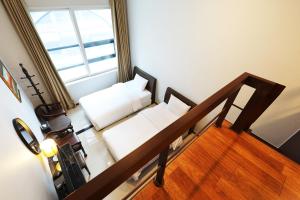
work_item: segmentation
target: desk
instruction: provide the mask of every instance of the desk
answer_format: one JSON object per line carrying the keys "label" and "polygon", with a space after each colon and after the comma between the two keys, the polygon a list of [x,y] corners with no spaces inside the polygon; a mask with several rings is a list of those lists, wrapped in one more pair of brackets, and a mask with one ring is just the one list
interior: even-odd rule
{"label": "desk", "polygon": [[45,137],[49,138],[54,139],[59,148],[67,144],[70,144],[75,152],[82,150],[83,153],[86,158],[87,156],[87,155],[84,149],[80,140],[76,134],[74,133],[69,133],[61,137],[57,136],[57,134],[47,134],[47,136]]}
{"label": "desk", "polygon": [[[79,162],[83,162],[77,159],[76,154],[70,144],[66,144],[60,148],[57,155],[58,161],[54,161],[51,159],[49,159],[49,164],[50,168],[53,178],[53,182],[58,195],[59,199],[63,199],[72,192],[81,186],[86,183],[84,176],[81,170],[82,163]],[[57,163],[59,163],[61,167],[61,172],[58,172],[55,167]]]}

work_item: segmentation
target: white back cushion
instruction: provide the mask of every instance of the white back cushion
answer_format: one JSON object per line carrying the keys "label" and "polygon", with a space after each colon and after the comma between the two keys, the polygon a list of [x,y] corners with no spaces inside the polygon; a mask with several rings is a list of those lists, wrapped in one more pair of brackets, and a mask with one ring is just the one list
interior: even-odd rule
{"label": "white back cushion", "polygon": [[137,74],[136,74],[133,81],[134,88],[140,91],[146,90],[145,89],[148,82],[148,80],[144,78]]}
{"label": "white back cushion", "polygon": [[178,116],[181,116],[185,114],[191,107],[192,106],[189,106],[174,96],[172,94],[167,105],[168,109],[173,113]]}

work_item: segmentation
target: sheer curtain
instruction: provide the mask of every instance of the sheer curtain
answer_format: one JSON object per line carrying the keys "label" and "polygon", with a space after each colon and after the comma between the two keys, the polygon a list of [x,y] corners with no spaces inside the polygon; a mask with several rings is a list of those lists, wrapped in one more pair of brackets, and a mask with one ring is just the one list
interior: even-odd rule
{"label": "sheer curtain", "polygon": [[69,109],[74,107],[75,105],[64,84],[54,66],[36,31],[26,10],[24,4],[23,0],[1,0],[12,22],[31,58],[44,82],[51,96],[55,101],[60,102],[65,109]]}
{"label": "sheer curtain", "polygon": [[110,4],[111,8],[113,24],[117,52],[118,62],[118,80],[119,82],[123,82],[128,81],[131,77],[131,71],[132,73],[131,64],[130,52],[129,39],[129,35],[127,17],[127,9],[126,0],[110,0]]}

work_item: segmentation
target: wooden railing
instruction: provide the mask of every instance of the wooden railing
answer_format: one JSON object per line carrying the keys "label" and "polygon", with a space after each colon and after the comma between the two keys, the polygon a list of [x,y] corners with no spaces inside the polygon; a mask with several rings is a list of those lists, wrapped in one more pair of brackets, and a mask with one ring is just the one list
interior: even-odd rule
{"label": "wooden railing", "polygon": [[236,132],[240,132],[244,130],[248,130],[252,123],[267,109],[283,90],[285,86],[273,82],[253,75],[248,73],[244,73],[241,75],[197,106],[163,130],[141,146],[131,153],[113,165],[83,186],[66,197],[67,200],[96,199],[102,199],[129,178],[149,161],[159,154],[159,165],[155,182],[156,186],[161,186],[163,183],[163,178],[167,157],[167,152],[170,144],[187,130],[193,126],[224,101],[227,99],[222,111],[217,120],[216,125],[220,127],[240,90],[243,85],[247,85],[254,88],[255,91],[239,116],[231,128]]}

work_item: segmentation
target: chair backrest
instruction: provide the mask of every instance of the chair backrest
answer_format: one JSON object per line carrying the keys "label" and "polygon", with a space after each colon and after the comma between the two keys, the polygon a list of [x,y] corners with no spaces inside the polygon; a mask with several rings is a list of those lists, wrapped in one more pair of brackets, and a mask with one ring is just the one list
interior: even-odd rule
{"label": "chair backrest", "polygon": [[47,112],[46,108],[42,105],[40,105],[35,108],[35,113],[38,118],[39,119],[41,123],[47,121],[44,117],[47,113]]}

